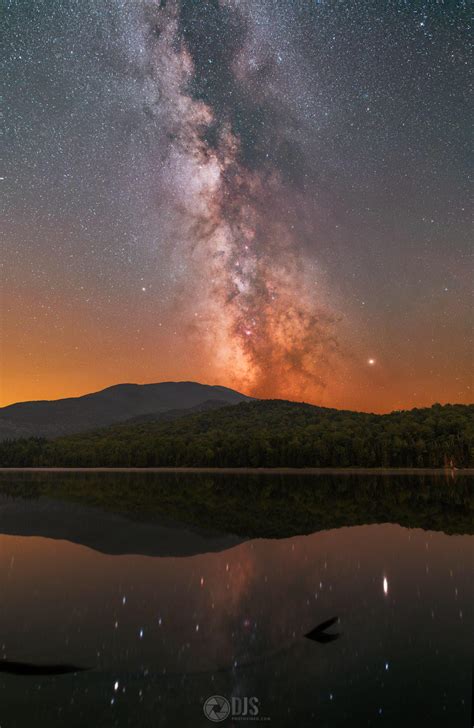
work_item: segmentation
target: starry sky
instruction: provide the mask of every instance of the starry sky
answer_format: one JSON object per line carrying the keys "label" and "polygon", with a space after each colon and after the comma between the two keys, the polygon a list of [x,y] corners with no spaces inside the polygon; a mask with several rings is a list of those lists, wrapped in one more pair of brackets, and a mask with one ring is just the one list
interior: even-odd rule
{"label": "starry sky", "polygon": [[381,412],[441,402],[472,402],[472,317],[469,206],[469,12],[465,1],[319,0],[4,0],[0,23],[7,50],[2,72],[5,82],[4,121],[6,152],[1,178],[5,225],[1,319],[1,405],[22,400],[74,396],[125,381],[193,380],[229,386],[256,396],[292,398],[329,406]]}

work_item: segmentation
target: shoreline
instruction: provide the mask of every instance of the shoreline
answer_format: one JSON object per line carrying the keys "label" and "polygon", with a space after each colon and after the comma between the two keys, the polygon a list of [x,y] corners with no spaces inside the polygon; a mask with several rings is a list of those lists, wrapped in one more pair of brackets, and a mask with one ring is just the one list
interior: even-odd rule
{"label": "shoreline", "polygon": [[61,473],[73,472],[114,473],[126,472],[143,473],[178,473],[252,474],[263,474],[276,475],[280,474],[297,475],[349,475],[356,474],[365,475],[441,475],[453,477],[457,475],[474,475],[474,468],[459,469],[435,468],[362,468],[353,467],[341,468],[332,467],[324,468],[307,468],[231,467],[216,468],[206,467],[153,467],[149,468],[129,467],[46,467],[0,467],[0,473],[18,472]]}

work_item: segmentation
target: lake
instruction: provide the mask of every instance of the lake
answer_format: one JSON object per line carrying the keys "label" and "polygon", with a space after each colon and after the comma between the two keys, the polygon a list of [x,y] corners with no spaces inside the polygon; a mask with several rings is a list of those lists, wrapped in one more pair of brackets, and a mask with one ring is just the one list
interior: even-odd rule
{"label": "lake", "polygon": [[[419,726],[459,728],[470,725],[474,626],[474,483],[464,475],[258,475],[115,473],[15,473],[0,473],[0,658],[32,666],[65,664],[88,669],[61,675],[15,674],[0,672],[0,728],[39,726],[170,726],[174,727],[251,724],[274,726]],[[305,635],[332,618],[338,619],[310,639]]]}

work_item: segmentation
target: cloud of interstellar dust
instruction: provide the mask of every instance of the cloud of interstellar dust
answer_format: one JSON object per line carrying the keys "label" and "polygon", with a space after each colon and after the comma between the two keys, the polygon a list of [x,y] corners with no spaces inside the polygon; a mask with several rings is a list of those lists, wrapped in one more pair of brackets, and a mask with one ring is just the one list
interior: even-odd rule
{"label": "cloud of interstellar dust", "polygon": [[[246,37],[245,25],[228,5],[210,2],[203,14],[169,2],[155,13],[154,76],[161,89],[159,106],[166,132],[163,174],[175,212],[174,256],[189,263],[184,307],[202,348],[206,349],[209,366],[216,379],[261,397],[316,398],[323,387],[338,349],[334,320],[314,283],[315,270],[286,214],[298,197],[278,155],[261,154],[262,119],[266,135],[273,135],[276,145],[284,146],[288,161],[288,142],[281,129],[281,114],[272,115],[273,101],[255,105],[253,94],[245,89],[245,77],[234,72]],[[234,42],[230,48],[216,50],[203,33],[203,24],[218,33],[221,25],[234,28]]]}

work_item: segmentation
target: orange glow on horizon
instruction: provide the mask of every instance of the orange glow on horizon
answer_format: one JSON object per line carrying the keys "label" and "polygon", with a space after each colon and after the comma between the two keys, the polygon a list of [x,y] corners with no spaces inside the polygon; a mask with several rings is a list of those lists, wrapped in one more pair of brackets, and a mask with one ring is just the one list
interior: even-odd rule
{"label": "orange glow on horizon", "polygon": [[[308,385],[292,375],[291,367],[286,369],[284,355],[272,361],[269,357],[267,370],[258,382],[253,379],[240,349],[233,352],[231,339],[220,340],[221,349],[213,349],[216,340],[202,341],[174,313],[168,325],[158,325],[154,309],[139,312],[130,320],[125,320],[118,308],[104,300],[100,320],[94,307],[83,305],[70,306],[66,295],[60,296],[51,309],[41,309],[41,293],[18,294],[17,306],[10,306],[10,317],[4,317],[2,333],[3,344],[0,354],[0,407],[23,401],[81,396],[120,383],[153,383],[163,381],[192,381],[227,386],[257,397],[290,399],[341,409],[380,412],[429,406],[435,403],[472,403],[471,353],[461,323],[458,331],[452,329],[448,334],[453,342],[457,339],[457,354],[455,363],[448,345],[437,353],[437,370],[433,366],[432,353],[423,344],[423,327],[415,322],[413,337],[419,336],[420,346],[414,349],[409,341],[400,346],[396,356],[391,353],[392,333],[388,330],[386,340],[378,340],[377,355],[367,355],[368,344],[346,337],[351,355],[342,356],[325,369],[323,382]],[[376,360],[376,365],[368,364],[368,358]]]}

